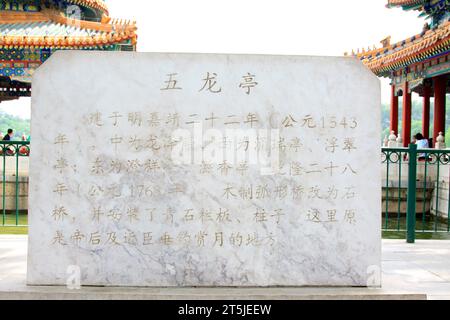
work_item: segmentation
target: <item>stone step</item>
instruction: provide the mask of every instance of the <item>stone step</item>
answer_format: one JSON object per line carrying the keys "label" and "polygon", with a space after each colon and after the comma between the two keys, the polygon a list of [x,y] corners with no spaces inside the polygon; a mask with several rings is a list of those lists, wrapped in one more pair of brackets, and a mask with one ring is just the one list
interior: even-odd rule
{"label": "stone step", "polygon": [[426,294],[399,292],[391,292],[381,289],[357,288],[341,287],[343,288],[315,288],[311,287],[293,288],[281,288],[277,287],[261,288],[150,288],[84,287],[79,290],[70,290],[64,287],[25,287],[4,291],[0,290],[0,300],[18,299],[35,300],[427,300]]}

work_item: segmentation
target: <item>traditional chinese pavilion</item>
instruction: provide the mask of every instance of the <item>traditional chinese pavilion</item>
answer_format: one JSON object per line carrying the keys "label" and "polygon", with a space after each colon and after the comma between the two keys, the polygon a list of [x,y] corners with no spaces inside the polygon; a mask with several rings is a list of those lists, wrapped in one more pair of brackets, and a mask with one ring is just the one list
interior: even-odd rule
{"label": "traditional chinese pavilion", "polygon": [[388,0],[388,8],[400,7],[406,10],[415,10],[419,12],[421,17],[426,17],[428,20],[421,33],[391,45],[389,37],[381,41],[383,47],[365,50],[354,54],[379,77],[387,77],[391,78],[392,94],[391,101],[390,130],[398,134],[398,97],[403,96],[402,118],[403,128],[401,135],[405,147],[411,140],[411,93],[416,91],[423,99],[423,126],[422,130],[425,137],[430,138],[429,126],[430,122],[430,97],[434,97],[434,126],[431,138],[436,139],[440,131],[445,133],[446,94],[450,89],[449,83],[450,65],[450,0]]}
{"label": "traditional chinese pavilion", "polygon": [[137,38],[135,22],[125,21],[110,18],[107,6],[103,0],[0,0],[0,101],[10,100],[31,95],[31,79],[33,72],[57,50],[97,50],[120,51],[135,51]]}

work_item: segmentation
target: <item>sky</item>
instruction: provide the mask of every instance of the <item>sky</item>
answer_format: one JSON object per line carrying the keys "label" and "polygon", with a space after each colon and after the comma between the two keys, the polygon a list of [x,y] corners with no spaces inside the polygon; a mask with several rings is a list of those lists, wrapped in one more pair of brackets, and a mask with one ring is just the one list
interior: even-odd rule
{"label": "sky", "polygon": [[[138,28],[138,52],[183,52],[308,55],[341,56],[346,52],[350,52],[354,49],[376,45],[380,46],[380,40],[390,35],[392,42],[400,41],[421,32],[425,20],[418,17],[418,12],[406,12],[400,9],[389,9],[385,7],[387,0],[323,0],[317,1],[303,0],[127,0],[107,0],[111,17],[136,20]],[[27,98],[0,104],[0,110],[25,118],[30,117],[30,99]],[[385,79],[382,82],[382,101],[388,103],[390,96],[389,81]]]}

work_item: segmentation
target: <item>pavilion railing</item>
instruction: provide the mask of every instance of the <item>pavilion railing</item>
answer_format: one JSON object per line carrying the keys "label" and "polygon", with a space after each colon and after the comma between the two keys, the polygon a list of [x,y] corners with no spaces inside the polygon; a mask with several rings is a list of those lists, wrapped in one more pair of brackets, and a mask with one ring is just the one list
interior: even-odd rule
{"label": "pavilion railing", "polygon": [[27,214],[28,180],[28,168],[23,168],[23,160],[29,156],[30,152],[30,141],[0,141],[0,155],[2,172],[1,173],[1,209],[0,226],[6,227],[11,226],[27,226]]}
{"label": "pavilion railing", "polygon": [[411,144],[406,148],[382,148],[382,162],[384,170],[382,180],[382,201],[383,207],[382,228],[384,232],[395,233],[406,236],[407,242],[414,243],[417,234],[440,237],[450,237],[450,150],[442,149],[417,149],[417,145]]}

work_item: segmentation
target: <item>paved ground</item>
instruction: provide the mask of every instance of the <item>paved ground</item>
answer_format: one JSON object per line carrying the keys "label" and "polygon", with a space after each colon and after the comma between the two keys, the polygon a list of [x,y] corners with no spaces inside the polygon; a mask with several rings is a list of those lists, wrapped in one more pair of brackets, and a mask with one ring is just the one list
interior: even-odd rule
{"label": "paved ground", "polygon": [[419,240],[416,244],[412,245],[399,240],[383,240],[383,285],[382,289],[348,288],[250,288],[246,289],[226,288],[182,288],[178,289],[160,288],[139,289],[135,288],[84,288],[80,290],[69,290],[63,287],[27,287],[25,283],[27,240],[27,236],[0,236],[0,299],[62,299],[66,298],[75,299],[343,299],[422,299],[426,296],[430,299],[450,299],[450,241],[444,240]]}
{"label": "paved ground", "polygon": [[414,244],[408,244],[401,240],[383,240],[383,254],[382,258],[383,278],[383,288],[387,290],[395,290],[400,288],[404,288],[410,292],[421,293],[426,293],[429,299],[441,299],[450,300],[450,240],[419,240]]}

